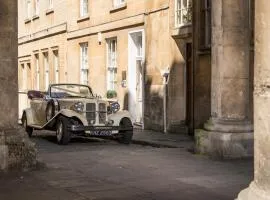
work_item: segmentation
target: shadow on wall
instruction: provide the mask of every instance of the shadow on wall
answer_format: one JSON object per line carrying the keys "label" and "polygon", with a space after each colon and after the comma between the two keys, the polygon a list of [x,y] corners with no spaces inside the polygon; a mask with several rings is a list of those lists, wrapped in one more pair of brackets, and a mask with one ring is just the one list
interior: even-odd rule
{"label": "shadow on wall", "polygon": [[[185,75],[184,64],[179,62],[173,62],[170,66],[170,76],[167,87],[167,95],[166,99],[167,105],[167,112],[166,116],[167,120],[167,128],[169,132],[176,132],[180,131],[180,127],[183,127],[185,123],[185,98],[184,91],[185,93],[184,84],[184,80]],[[163,78],[158,68],[156,74],[152,75],[146,75],[145,80],[145,106],[144,115],[145,129],[150,129],[158,131],[164,131],[164,91]]]}

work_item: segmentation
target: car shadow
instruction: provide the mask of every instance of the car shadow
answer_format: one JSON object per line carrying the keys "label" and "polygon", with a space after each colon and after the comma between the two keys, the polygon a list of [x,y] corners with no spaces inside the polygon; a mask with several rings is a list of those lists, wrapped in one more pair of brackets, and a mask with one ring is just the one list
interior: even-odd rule
{"label": "car shadow", "polygon": [[[71,140],[70,140],[69,144],[83,144],[87,143],[96,144],[102,144],[111,142],[112,141],[106,138],[87,137],[79,136],[72,136]],[[56,136],[52,133],[44,134],[46,133],[39,134],[37,133],[32,136],[33,139],[40,139],[45,140],[51,143],[57,144]]]}

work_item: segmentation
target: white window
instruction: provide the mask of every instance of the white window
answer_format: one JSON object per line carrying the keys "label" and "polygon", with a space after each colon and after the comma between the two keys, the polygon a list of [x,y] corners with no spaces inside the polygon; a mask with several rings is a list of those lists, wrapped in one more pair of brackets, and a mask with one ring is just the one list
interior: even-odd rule
{"label": "white window", "polygon": [[126,0],[113,0],[114,2],[114,7],[118,7],[124,4]]}
{"label": "white window", "polygon": [[40,73],[39,60],[39,56],[37,53],[35,56],[35,76],[36,82],[35,86],[36,90],[37,90],[41,89],[39,88],[40,82]]}
{"label": "white window", "polygon": [[26,15],[26,19],[30,19],[31,17],[31,0],[25,0],[25,9],[26,13],[25,11]]}
{"label": "white window", "polygon": [[39,14],[39,0],[34,0],[34,16],[38,16]]}
{"label": "white window", "polygon": [[48,0],[48,9],[53,9],[53,0]]}
{"label": "white window", "polygon": [[80,80],[81,84],[87,84],[89,83],[88,76],[88,69],[89,71],[88,66],[88,43],[84,43],[80,44],[80,71],[81,69],[80,76]]}
{"label": "white window", "polygon": [[190,24],[192,21],[192,0],[176,0],[175,11],[175,23],[176,27],[182,26],[183,25]]}
{"label": "white window", "polygon": [[58,50],[54,50],[53,53],[54,58],[53,60],[54,64],[53,62],[54,66],[54,81],[55,83],[59,83],[59,61],[58,54]]}
{"label": "white window", "polygon": [[83,17],[88,16],[88,0],[80,0],[80,17]]}
{"label": "white window", "polygon": [[108,39],[107,42],[107,70],[108,68],[107,77],[107,90],[114,90],[116,89],[117,77],[117,39],[115,38],[113,39]]}
{"label": "white window", "polygon": [[45,78],[44,76],[45,84],[45,90],[47,90],[49,85],[50,80],[49,69],[49,63],[48,52],[44,52],[46,53],[43,53],[44,59],[44,70],[45,74],[44,72]]}
{"label": "white window", "polygon": [[28,83],[27,78],[27,69],[26,64],[21,64],[22,70],[22,87],[21,85],[22,90],[27,90],[27,81]]}

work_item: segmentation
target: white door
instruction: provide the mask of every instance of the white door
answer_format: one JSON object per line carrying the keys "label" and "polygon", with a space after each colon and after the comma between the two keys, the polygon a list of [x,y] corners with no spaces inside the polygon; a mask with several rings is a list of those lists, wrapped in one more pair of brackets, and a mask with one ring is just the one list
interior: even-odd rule
{"label": "white door", "polygon": [[128,74],[129,104],[128,103],[129,111],[132,117],[134,123],[138,124],[143,126],[143,91],[144,93],[143,86],[143,73],[144,45],[144,36],[143,31],[135,31],[137,32],[133,32],[129,33],[129,59]]}

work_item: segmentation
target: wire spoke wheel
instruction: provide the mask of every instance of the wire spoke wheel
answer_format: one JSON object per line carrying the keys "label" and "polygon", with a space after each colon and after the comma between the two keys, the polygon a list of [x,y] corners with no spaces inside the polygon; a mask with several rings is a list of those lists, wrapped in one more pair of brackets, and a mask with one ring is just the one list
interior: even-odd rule
{"label": "wire spoke wheel", "polygon": [[68,129],[68,125],[69,121],[68,118],[64,117],[65,116],[60,116],[57,121],[56,128],[56,135],[57,143],[63,145],[67,145],[69,143],[71,135],[71,131]]}
{"label": "wire spoke wheel", "polygon": [[62,121],[59,121],[58,125],[57,123],[57,128],[56,132],[57,140],[58,144],[60,142],[63,136],[63,125]]}

